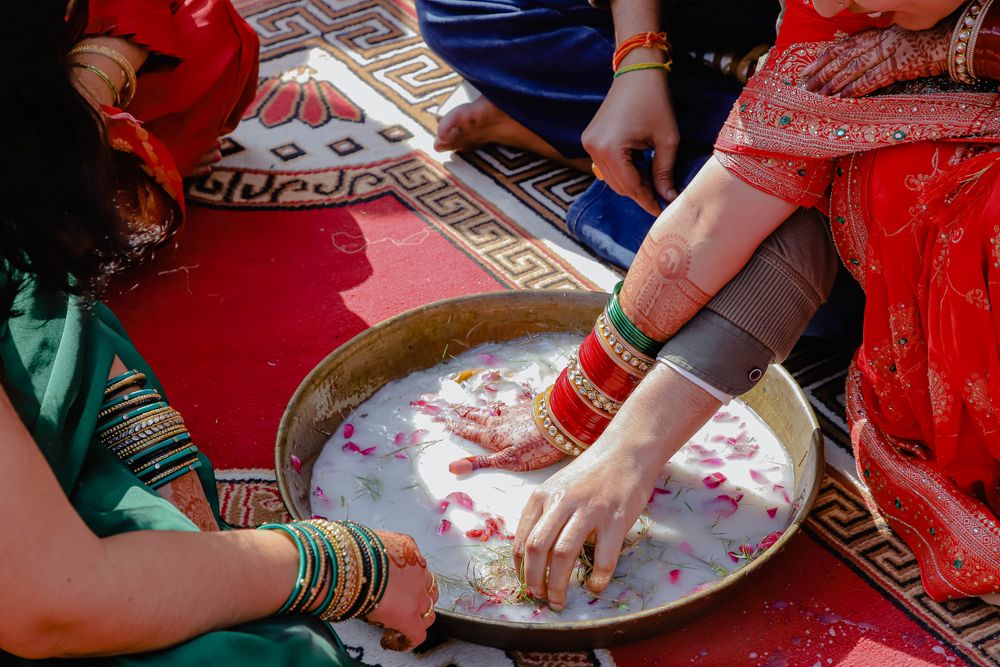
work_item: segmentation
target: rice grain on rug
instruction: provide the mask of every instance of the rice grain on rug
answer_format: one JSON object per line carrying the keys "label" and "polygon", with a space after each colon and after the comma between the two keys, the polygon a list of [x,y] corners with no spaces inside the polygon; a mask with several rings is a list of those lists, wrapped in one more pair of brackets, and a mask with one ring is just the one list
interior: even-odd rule
{"label": "rice grain on rug", "polygon": [[[224,141],[225,160],[212,176],[191,186],[189,220],[174,244],[149,265],[122,278],[111,301],[187,421],[199,444],[216,462],[225,517],[233,525],[248,526],[286,518],[272,474],[274,434],[284,406],[301,379],[330,351],[367,327],[404,310],[439,298],[514,287],[608,289],[619,277],[564,235],[562,219],[569,202],[588,184],[588,177],[525,153],[498,146],[462,156],[436,154],[432,147],[435,113],[461,81],[420,40],[412,4],[407,0],[244,0],[236,4],[263,38],[260,90],[242,125]],[[338,627],[354,655],[372,665],[436,667],[670,665],[867,665],[1000,664],[1000,619],[994,608],[974,600],[940,605],[923,595],[912,553],[872,517],[855,482],[843,414],[843,375],[851,347],[804,342],[786,364],[804,387],[824,427],[831,470],[807,527],[770,567],[733,598],[690,625],[640,643],[603,650],[567,653],[523,653],[436,638],[415,654],[389,654],[378,647],[377,632],[357,622]]]}

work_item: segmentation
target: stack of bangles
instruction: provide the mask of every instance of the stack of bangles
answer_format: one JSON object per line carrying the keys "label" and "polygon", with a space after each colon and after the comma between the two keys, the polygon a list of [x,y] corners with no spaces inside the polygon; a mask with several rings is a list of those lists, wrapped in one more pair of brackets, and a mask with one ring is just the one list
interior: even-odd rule
{"label": "stack of bangles", "polygon": [[[110,89],[114,102],[114,106],[123,109],[128,106],[134,97],[137,89],[137,76],[134,68],[130,62],[122,53],[110,48],[94,44],[80,44],[73,48],[67,55],[71,60],[72,66],[87,70],[99,78]],[[90,54],[102,57],[113,62],[121,69],[125,84],[119,89],[107,72],[96,65],[78,60],[72,60],[73,56],[78,56],[84,54]],[[123,93],[127,93],[127,97],[122,97]]]}
{"label": "stack of bangles", "polygon": [[984,22],[989,14],[993,0],[972,0],[959,14],[958,21],[953,29],[947,61],[949,74],[954,81],[969,85],[975,84],[980,80],[975,71],[973,56],[975,52],[978,38],[984,26]]}
{"label": "stack of bangles", "polygon": [[[616,49],[613,56],[612,65],[615,79],[630,72],[653,69],[662,69],[669,72],[673,63],[669,56],[671,49],[665,33],[646,32],[638,34],[623,41]],[[653,62],[637,63],[625,66],[621,64],[627,55],[637,48],[658,49],[667,54],[665,62]]]}
{"label": "stack of bangles", "polygon": [[148,486],[155,489],[201,466],[197,448],[192,442],[181,415],[167,404],[155,389],[145,389],[146,376],[139,371],[131,370],[108,381],[104,395],[104,402],[99,411],[97,429],[97,438]]}
{"label": "stack of bangles", "polygon": [[597,319],[594,327],[554,384],[535,397],[533,416],[536,425],[550,445],[567,455],[576,456],[591,445],[605,429],[624,401],[650,370],[663,343],[655,341],[644,334],[626,317],[619,303],[619,293],[623,283],[618,283],[604,311]]}
{"label": "stack of bangles", "polygon": [[298,548],[299,566],[294,589],[277,614],[311,614],[327,622],[337,622],[367,615],[377,608],[387,588],[389,572],[389,561],[384,545],[373,530],[350,521],[332,521],[315,519],[284,524],[264,524],[258,529],[282,531]]}

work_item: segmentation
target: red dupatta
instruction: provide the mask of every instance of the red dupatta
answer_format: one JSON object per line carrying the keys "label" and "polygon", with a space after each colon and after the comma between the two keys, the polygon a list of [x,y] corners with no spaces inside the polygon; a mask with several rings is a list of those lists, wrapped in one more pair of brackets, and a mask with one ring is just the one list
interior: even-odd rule
{"label": "red dupatta", "polygon": [[879,509],[917,556],[925,589],[936,601],[1000,591],[1000,531],[988,503],[999,509],[998,466],[1000,447],[1000,324],[991,303],[1000,283],[1000,173],[1000,156],[994,152],[1000,139],[1000,97],[995,93],[950,93],[878,96],[855,100],[827,98],[797,88],[798,74],[826,45],[803,40],[827,39],[873,26],[866,16],[842,16],[825,21],[798,0],[792,0],[770,60],[745,88],[719,138],[715,157],[735,174],[758,189],[803,206],[829,206],[834,239],[846,265],[867,290],[864,342],[858,351],[848,381],[848,415],[858,466]]}

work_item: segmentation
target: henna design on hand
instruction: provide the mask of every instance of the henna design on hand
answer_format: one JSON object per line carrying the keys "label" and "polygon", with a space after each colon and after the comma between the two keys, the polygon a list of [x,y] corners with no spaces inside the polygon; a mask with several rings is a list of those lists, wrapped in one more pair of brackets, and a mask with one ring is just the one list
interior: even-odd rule
{"label": "henna design on hand", "polygon": [[169,501],[190,519],[197,526],[203,531],[218,531],[219,527],[214,516],[197,473],[191,471],[164,485],[158,489],[159,494]]}
{"label": "henna design on hand", "polygon": [[409,536],[398,534],[392,534],[388,535],[381,535],[385,547],[390,559],[397,567],[401,569],[414,566],[426,569],[426,561],[413,539]]}
{"label": "henna design on hand", "polygon": [[644,334],[656,340],[663,341],[667,340],[699,311],[712,298],[689,279],[689,272],[693,254],[687,239],[683,235],[667,233],[657,238],[651,237],[644,242],[627,276],[621,294],[621,304],[627,315]]}
{"label": "henna design on hand", "polygon": [[549,466],[564,458],[564,454],[550,445],[534,424],[530,404],[520,404],[510,407],[500,404],[487,411],[480,408],[464,406],[452,406],[456,418],[448,420],[447,425],[450,431],[459,436],[491,450],[491,454],[471,456],[454,462],[448,467],[453,474],[466,474],[480,468],[497,468],[518,472],[535,470]]}

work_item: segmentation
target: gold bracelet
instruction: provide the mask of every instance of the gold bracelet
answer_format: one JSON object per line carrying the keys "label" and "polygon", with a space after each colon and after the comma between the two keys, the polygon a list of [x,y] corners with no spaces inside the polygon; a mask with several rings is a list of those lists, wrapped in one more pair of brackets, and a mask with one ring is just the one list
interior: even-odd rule
{"label": "gold bracelet", "polygon": [[974,84],[978,81],[973,74],[970,67],[971,51],[987,10],[982,0],[974,0],[963,10],[953,31],[948,54],[948,69],[950,77],[955,81],[969,85]]}
{"label": "gold bracelet", "polygon": [[99,45],[87,44],[76,45],[68,54],[68,57],[85,53],[90,53],[103,56],[112,60],[120,67],[126,80],[126,83],[122,90],[129,90],[129,96],[124,102],[122,106],[127,107],[134,97],[137,89],[137,77],[136,72],[130,61],[121,53],[111,48]]}
{"label": "gold bracelet", "polygon": [[140,372],[135,372],[135,374],[118,381],[104,389],[104,399],[107,400],[120,390],[133,385],[144,387],[147,379],[144,373]]}
{"label": "gold bracelet", "polygon": [[532,415],[535,423],[542,435],[551,446],[564,454],[575,457],[587,449],[588,445],[579,441],[566,431],[552,414],[549,408],[549,401],[552,389],[554,385],[550,385],[546,390],[536,396],[533,405]]}
{"label": "gold bracelet", "polygon": [[112,93],[115,107],[120,107],[121,102],[118,89],[108,75],[102,69],[86,63],[74,62],[72,66],[84,69],[99,77],[108,87]]}
{"label": "gold bracelet", "polygon": [[634,377],[643,378],[648,372],[655,360],[639,351],[624,341],[620,333],[614,326],[606,311],[597,318],[596,328],[602,348],[615,362],[620,367]]}

